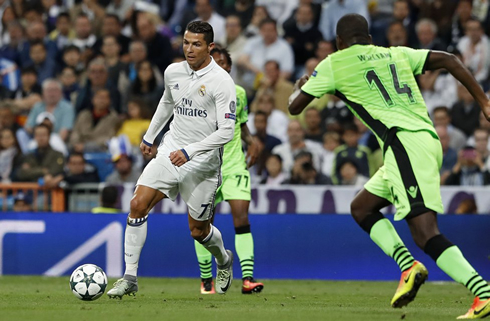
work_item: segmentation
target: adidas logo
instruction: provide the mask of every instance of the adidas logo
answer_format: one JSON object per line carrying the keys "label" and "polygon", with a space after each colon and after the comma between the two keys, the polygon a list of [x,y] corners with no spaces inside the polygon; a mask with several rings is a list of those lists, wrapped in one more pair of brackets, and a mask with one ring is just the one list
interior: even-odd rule
{"label": "adidas logo", "polygon": [[173,89],[178,90],[179,90],[179,85],[177,84],[176,83],[173,87]]}

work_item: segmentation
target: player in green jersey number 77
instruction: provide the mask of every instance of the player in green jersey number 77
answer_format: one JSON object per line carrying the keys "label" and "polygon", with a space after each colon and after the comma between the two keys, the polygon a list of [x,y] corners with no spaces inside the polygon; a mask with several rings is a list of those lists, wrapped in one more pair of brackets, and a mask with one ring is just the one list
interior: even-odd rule
{"label": "player in green jersey number 77", "polygon": [[320,63],[310,77],[304,76],[295,85],[295,91],[290,98],[289,112],[294,115],[299,114],[313,98],[332,93],[342,99],[353,113],[374,132],[383,150],[384,164],[356,196],[351,204],[351,213],[357,223],[386,254],[393,258],[401,269],[402,277],[390,305],[396,308],[403,307],[414,299],[419,288],[428,277],[428,272],[422,263],[414,259],[403,243],[390,221],[381,214],[380,210],[391,203],[396,207],[395,221],[406,219],[415,243],[429,255],[443,271],[456,281],[466,286],[475,296],[474,303],[465,315],[458,319],[477,319],[490,315],[490,287],[487,283],[466,260],[459,249],[440,233],[435,214],[443,211],[439,182],[439,171],[442,161],[442,149],[414,76],[429,70],[444,68],[465,86],[479,104],[486,118],[490,120],[490,101],[466,67],[453,55],[441,51],[416,50],[405,47],[383,47],[373,46],[366,19],[356,13],[341,17],[337,25],[337,44],[339,51],[330,55]]}
{"label": "player in green jersey number 77", "polygon": [[[218,204],[223,201],[228,201],[230,205],[235,229],[235,248],[239,258],[242,270],[242,293],[247,294],[261,292],[264,286],[262,283],[255,281],[253,277],[254,265],[254,245],[248,218],[248,212],[251,195],[250,176],[247,168],[254,164],[258,155],[258,147],[250,133],[246,123],[248,118],[247,101],[245,91],[242,87],[236,85],[237,96],[235,133],[233,139],[224,146],[223,163],[222,167],[223,183],[217,190],[215,204]],[[195,242],[196,253],[200,267],[201,281],[201,294],[215,294],[212,278],[212,256],[199,242]],[[231,57],[225,49],[215,48],[210,52],[217,64],[230,73],[232,64]],[[242,150],[242,138],[248,145],[246,158]],[[245,158],[249,159],[248,165]]]}

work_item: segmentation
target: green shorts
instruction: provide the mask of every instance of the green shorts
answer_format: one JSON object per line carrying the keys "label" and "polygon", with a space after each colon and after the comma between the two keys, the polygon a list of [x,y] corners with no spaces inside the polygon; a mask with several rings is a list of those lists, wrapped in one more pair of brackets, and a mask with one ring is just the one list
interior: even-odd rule
{"label": "green shorts", "polygon": [[400,130],[394,134],[385,148],[384,164],[365,185],[365,189],[373,194],[386,199],[396,206],[395,220],[408,219],[429,211],[440,213],[444,212],[440,192],[440,177],[439,172],[442,162],[442,148],[439,140],[427,131],[421,131],[413,132]]}
{"label": "green shorts", "polygon": [[223,201],[236,200],[240,200],[251,201],[251,196],[250,175],[248,170],[244,169],[239,171],[232,175],[223,176],[223,181],[221,185],[218,189],[216,193],[215,205],[216,205]]}

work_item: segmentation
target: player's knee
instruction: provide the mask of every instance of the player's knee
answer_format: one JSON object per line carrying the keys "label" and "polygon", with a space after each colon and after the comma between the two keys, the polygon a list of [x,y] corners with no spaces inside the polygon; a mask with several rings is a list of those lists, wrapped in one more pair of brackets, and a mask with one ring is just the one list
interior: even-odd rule
{"label": "player's knee", "polygon": [[365,205],[361,204],[361,202],[355,198],[351,203],[350,208],[351,210],[351,214],[357,222],[360,222],[361,221],[367,216],[368,212],[366,209]]}
{"label": "player's knee", "polygon": [[130,204],[131,217],[135,218],[138,217],[144,217],[147,213],[148,206],[147,202],[142,201],[140,197],[133,197],[135,198],[131,199]]}
{"label": "player's knee", "polygon": [[248,219],[248,215],[247,212],[245,212],[237,215],[233,215],[233,220],[235,228],[236,227],[245,226],[250,224]]}
{"label": "player's knee", "polygon": [[196,241],[201,242],[205,239],[207,235],[205,230],[197,227],[193,227],[190,231],[191,233],[191,237],[196,240]]}

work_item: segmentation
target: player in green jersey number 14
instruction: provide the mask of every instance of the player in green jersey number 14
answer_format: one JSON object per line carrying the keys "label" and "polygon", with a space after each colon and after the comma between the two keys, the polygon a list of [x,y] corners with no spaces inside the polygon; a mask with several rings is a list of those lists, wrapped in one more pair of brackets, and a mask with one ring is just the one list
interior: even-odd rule
{"label": "player in green jersey number 14", "polygon": [[453,55],[440,51],[416,50],[405,47],[384,48],[373,45],[366,19],[356,14],[350,14],[341,18],[337,25],[337,44],[339,51],[329,56],[318,65],[311,77],[304,76],[295,84],[295,91],[290,98],[289,112],[294,115],[299,114],[313,98],[327,94],[334,94],[345,102],[354,114],[374,132],[382,146],[384,164],[356,196],[351,204],[351,212],[354,219],[379,247],[397,263],[402,273],[399,285],[391,302],[392,307],[398,308],[406,305],[414,299],[419,288],[428,277],[428,272],[422,263],[414,259],[398,235],[391,222],[379,211],[390,204],[396,207],[395,221],[405,219],[408,225],[415,243],[431,257],[441,269],[456,281],[467,287],[475,297],[474,303],[466,314],[462,315],[457,319],[477,319],[490,315],[490,287],[463,256],[459,248],[442,235],[438,228],[436,214],[443,211],[439,182],[439,170],[442,160],[442,149],[414,76],[429,70],[444,68],[465,86],[479,104],[486,118],[490,121],[490,101],[467,68]]}

